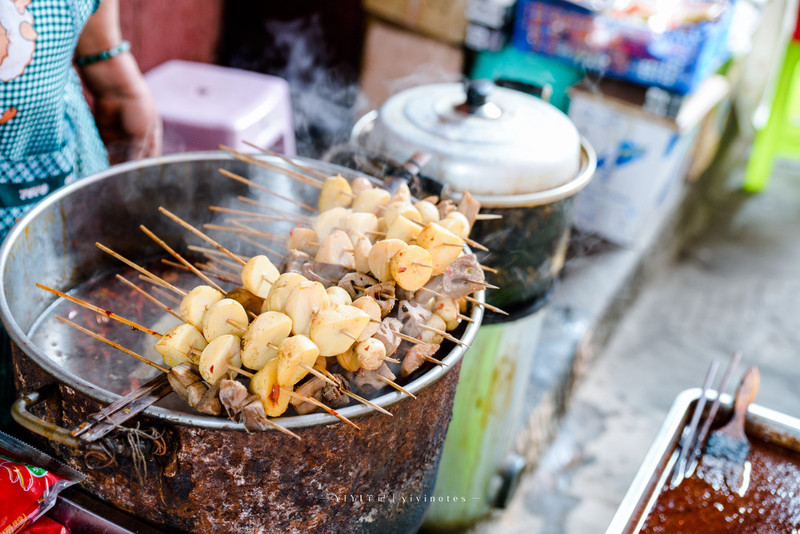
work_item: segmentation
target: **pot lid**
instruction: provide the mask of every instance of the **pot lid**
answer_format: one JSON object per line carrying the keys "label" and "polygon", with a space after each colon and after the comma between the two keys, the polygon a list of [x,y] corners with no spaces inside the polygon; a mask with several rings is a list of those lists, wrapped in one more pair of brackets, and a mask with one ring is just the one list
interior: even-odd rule
{"label": "pot lid", "polygon": [[[370,144],[402,161],[410,155],[404,153],[413,147],[433,153],[434,160],[426,171],[460,191],[468,190],[478,194],[516,194],[538,192],[562,185],[573,178],[578,169],[580,156],[580,140],[577,130],[567,116],[550,104],[525,93],[498,87],[486,80],[475,80],[465,86],[457,83],[424,85],[401,92],[388,99],[381,108]],[[492,169],[492,179],[487,180],[486,169]]]}

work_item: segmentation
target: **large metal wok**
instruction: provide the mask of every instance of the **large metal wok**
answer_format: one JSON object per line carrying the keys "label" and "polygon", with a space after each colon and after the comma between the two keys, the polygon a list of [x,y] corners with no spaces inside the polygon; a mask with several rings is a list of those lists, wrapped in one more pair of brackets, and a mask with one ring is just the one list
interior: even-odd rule
{"label": "large metal wok", "polygon": [[[405,386],[419,396],[415,401],[396,391],[372,399],[392,412],[392,418],[359,404],[339,410],[363,427],[360,432],[323,413],[278,420],[303,437],[300,442],[277,432],[247,433],[241,424],[220,418],[199,415],[170,402],[171,394],[156,406],[151,406],[128,425],[160,431],[163,447],[148,447],[146,439],[136,441],[129,431],[105,449],[115,449],[114,461],[98,463],[95,447],[81,448],[64,431],[120,397],[112,383],[114,372],[93,372],[78,364],[94,350],[77,332],[52,331],[39,342],[55,298],[34,286],[36,281],[68,292],[99,273],[120,272],[120,264],[94,247],[98,240],[137,262],[161,255],[160,249],[137,229],[142,223],[179,251],[199,241],[157,212],[159,204],[197,225],[212,220],[208,205],[231,205],[236,195],[246,195],[286,211],[300,212],[297,206],[223,177],[216,170],[221,167],[250,178],[296,200],[314,205],[318,191],[272,171],[248,166],[215,152],[174,156],[119,166],[60,190],[37,206],[13,229],[0,252],[3,287],[0,316],[13,341],[13,364],[18,391],[17,418],[42,435],[38,445],[50,448],[72,466],[88,474],[84,488],[110,503],[171,530],[242,532],[276,531],[373,532],[408,532],[418,528],[432,492],[464,348],[450,345],[442,367],[427,368]],[[353,171],[306,159],[304,165],[354,178]],[[460,335],[466,343],[472,342],[483,314],[476,306],[472,323]],[[255,254],[231,236],[216,236],[240,252]],[[110,361],[124,369],[130,357],[115,352]],[[76,339],[67,351],[61,341],[64,336]],[[274,232],[289,232],[286,223]]]}

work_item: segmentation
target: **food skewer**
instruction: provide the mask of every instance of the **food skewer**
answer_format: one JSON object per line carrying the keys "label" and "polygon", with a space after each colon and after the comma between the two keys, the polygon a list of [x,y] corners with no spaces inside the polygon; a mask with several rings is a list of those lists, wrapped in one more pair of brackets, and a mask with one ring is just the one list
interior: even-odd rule
{"label": "food skewer", "polygon": [[161,338],[162,334],[118,315],[108,310],[104,310],[88,302],[69,295],[58,290],[51,288],[40,283],[35,283],[36,287],[52,293],[58,296],[83,307],[122,323],[130,327],[156,337]]}
{"label": "food skewer", "polygon": [[503,315],[510,315],[506,311],[483,302],[481,302],[474,298],[469,296],[463,297],[468,301],[478,306],[482,306],[494,312],[499,313]]}
{"label": "food skewer", "polygon": [[274,164],[237,151],[224,145],[219,145],[219,148],[231,154],[234,158],[249,164],[279,173],[305,184],[318,188],[322,188],[322,182],[314,178],[293,170],[284,168],[279,165]]}
{"label": "food skewer", "polygon": [[283,255],[277,251],[264,244],[244,235],[238,235],[238,239],[253,246],[260,250],[262,250],[268,254],[271,254],[278,257],[282,257]]}
{"label": "food skewer", "polygon": [[[158,285],[154,285],[152,289],[153,293],[154,293],[171,302],[175,304],[180,304],[180,299],[177,298],[172,294],[168,292]],[[143,279],[149,282],[151,281],[142,275],[139,275],[141,280]]]}
{"label": "food skewer", "polygon": [[433,332],[457,344],[463,346],[468,347],[471,346],[467,344],[455,337],[445,331],[435,328],[425,324],[419,324],[418,326],[419,328]]}
{"label": "food skewer", "polygon": [[[211,264],[207,264],[197,263],[196,265],[200,271],[205,271],[210,276],[224,282],[235,283],[239,283],[239,279],[230,272],[219,270],[219,272],[214,272],[213,269],[207,268],[214,266]],[[171,267],[186,271],[190,270],[182,264],[163,258],[161,259],[162,263]]]}
{"label": "food skewer", "polygon": [[243,141],[243,143],[265,154],[277,157],[283,161],[301,170],[319,178],[323,181],[327,178],[327,175],[309,167],[300,164],[280,153],[264,148],[258,146],[248,141]]}
{"label": "food skewer", "polygon": [[[202,247],[195,245],[190,245],[187,247],[190,251],[202,253],[207,256],[218,257],[223,257],[227,258],[227,255],[215,249],[211,249],[206,247]],[[246,262],[250,258],[238,255],[241,260]]]}
{"label": "food skewer", "polygon": [[253,181],[221,168],[217,170],[223,175],[227,177],[256,189],[260,190],[281,199],[296,205],[304,209],[313,213],[318,213],[317,209],[274,191]]}
{"label": "food skewer", "polygon": [[95,245],[101,250],[107,253],[113,257],[121,261],[130,267],[151,278],[160,282],[162,286],[167,288],[180,295],[185,296],[186,292],[179,288],[178,288],[142,267],[100,243],[96,241]]}
{"label": "food skewer", "polygon": [[299,220],[302,220],[304,225],[310,225],[313,221],[312,217],[302,215],[288,212],[271,206],[250,198],[243,196],[237,196],[236,199],[241,202],[263,208],[274,212],[282,216],[289,218],[295,218]]}
{"label": "food skewer", "polygon": [[139,225],[139,229],[143,232],[186,267],[210,286],[213,287],[224,294],[225,292],[223,289],[207,277],[181,255],[169,246],[169,245],[143,225]]}
{"label": "food skewer", "polygon": [[249,235],[277,241],[284,241],[288,240],[288,237],[258,231],[253,229],[238,227],[230,227],[209,223],[205,223],[203,227],[210,230],[214,230],[232,233]]}
{"label": "food skewer", "polygon": [[[170,301],[177,303],[181,300],[177,298],[174,293],[165,291],[168,288],[161,279],[153,279],[152,277],[141,274],[138,274],[139,279],[153,286],[154,292]],[[166,260],[162,259],[162,263]],[[160,291],[156,291],[157,288]]]}
{"label": "food skewer", "polygon": [[480,213],[475,216],[475,220],[493,220],[502,219],[504,215],[498,214],[480,214]]}
{"label": "food skewer", "polygon": [[169,373],[169,369],[138,354],[108,339],[103,336],[81,326],[63,317],[56,315],[55,318],[60,321],[86,334],[123,352],[164,373]]}
{"label": "food skewer", "polygon": [[[305,402],[307,402],[321,408],[331,415],[359,430],[360,430],[360,427],[328,406],[316,399],[299,394],[288,388],[282,386],[278,386],[281,391],[289,396]],[[251,379],[255,376],[254,374],[229,364],[227,368]]]}
{"label": "food skewer", "polygon": [[193,226],[168,210],[162,206],[159,206],[159,212],[160,212],[197,236],[209,243],[235,261],[245,266],[245,262],[235,254],[214,240],[210,237]]}
{"label": "food skewer", "polygon": [[342,393],[380,412],[393,417],[393,414],[387,410],[356,394],[342,387],[327,371],[324,373],[314,368],[301,363],[300,367],[329,384],[333,385],[335,387]]}
{"label": "food skewer", "polygon": [[483,270],[491,273],[496,274],[499,272],[497,269],[493,268],[480,264],[479,263],[479,267]]}
{"label": "food skewer", "polygon": [[146,298],[168,313],[169,313],[179,319],[182,320],[179,314],[170,307],[160,301],[151,295],[146,291],[135,284],[131,282],[119,274],[118,273],[115,277],[120,281]]}
{"label": "food skewer", "polygon": [[380,380],[384,382],[388,385],[397,390],[410,396],[415,399],[418,398],[408,390],[397,384],[390,379],[378,373],[375,373],[375,376]]}
{"label": "food skewer", "polygon": [[256,220],[270,221],[289,222],[299,224],[308,224],[308,220],[304,218],[287,217],[286,215],[269,215],[261,213],[222,207],[218,206],[209,206],[209,210],[213,212],[244,216]]}

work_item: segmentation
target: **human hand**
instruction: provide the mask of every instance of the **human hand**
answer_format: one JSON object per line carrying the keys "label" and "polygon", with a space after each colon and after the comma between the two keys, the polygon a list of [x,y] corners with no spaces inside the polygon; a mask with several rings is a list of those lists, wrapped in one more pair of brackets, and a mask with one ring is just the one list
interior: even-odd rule
{"label": "human hand", "polygon": [[93,98],[93,112],[100,135],[107,147],[111,164],[134,159],[157,156],[161,154],[162,128],[152,96],[133,58],[127,53],[107,60],[84,66],[81,71],[86,85]]}

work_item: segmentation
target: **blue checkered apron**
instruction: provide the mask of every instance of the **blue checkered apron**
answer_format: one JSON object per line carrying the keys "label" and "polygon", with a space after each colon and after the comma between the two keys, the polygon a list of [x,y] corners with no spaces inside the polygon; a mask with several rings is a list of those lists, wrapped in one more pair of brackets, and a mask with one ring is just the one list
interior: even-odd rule
{"label": "blue checkered apron", "polygon": [[[108,166],[107,156],[82,91],[79,78],[71,63],[77,40],[88,18],[98,7],[100,0],[33,0],[21,9],[11,0],[0,0],[0,240],[5,237],[13,223],[40,199],[64,185]],[[0,428],[10,429],[9,405],[14,396],[10,367],[9,341],[4,329],[0,326]]]}
{"label": "blue checkered apron", "polygon": [[[6,76],[17,76],[7,81],[0,79],[0,114],[9,119],[0,125],[0,238],[4,237],[8,230],[23,213],[47,194],[76,179],[101,170],[107,166],[107,157],[88,107],[83,97],[79,78],[72,65],[76,42],[88,18],[97,8],[100,0],[31,0],[23,15],[36,33],[32,57],[21,73],[14,71]],[[0,8],[0,26],[12,28],[20,24],[15,15]],[[11,59],[12,42],[5,60]],[[3,74],[3,61],[0,61],[0,74]],[[0,0],[10,4],[12,0]]]}

